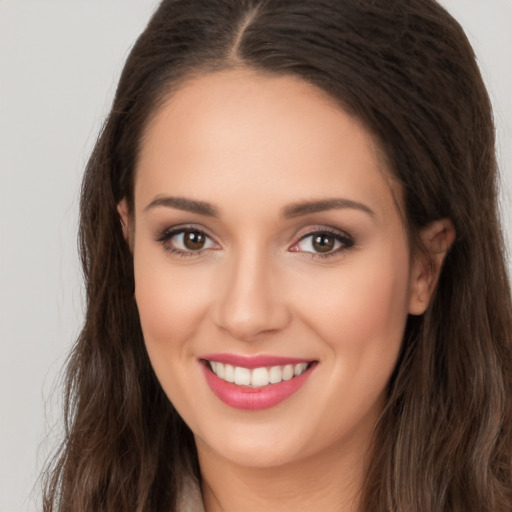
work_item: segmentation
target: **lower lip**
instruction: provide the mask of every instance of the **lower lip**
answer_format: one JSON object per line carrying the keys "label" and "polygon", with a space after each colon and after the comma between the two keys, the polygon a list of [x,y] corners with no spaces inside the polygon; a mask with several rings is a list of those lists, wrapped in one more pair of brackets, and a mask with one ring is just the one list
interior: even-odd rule
{"label": "lower lip", "polygon": [[315,365],[311,364],[302,374],[287,381],[282,381],[276,384],[272,384],[259,388],[251,388],[230,383],[216,376],[205,364],[201,364],[207,383],[214,394],[223,402],[229,406],[237,409],[250,410],[260,410],[272,407],[282,402],[292,395],[301,388],[309,377]]}

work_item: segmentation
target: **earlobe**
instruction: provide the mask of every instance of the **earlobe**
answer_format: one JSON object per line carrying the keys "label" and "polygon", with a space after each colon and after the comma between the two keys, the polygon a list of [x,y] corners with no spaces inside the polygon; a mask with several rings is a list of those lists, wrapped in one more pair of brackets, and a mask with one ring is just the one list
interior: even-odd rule
{"label": "earlobe", "polygon": [[452,223],[449,219],[441,219],[431,223],[421,231],[420,235],[425,251],[420,251],[413,260],[411,271],[409,306],[409,313],[413,315],[420,315],[424,313],[428,306],[434,293],[441,270],[446,256],[455,239],[456,234],[455,229]]}

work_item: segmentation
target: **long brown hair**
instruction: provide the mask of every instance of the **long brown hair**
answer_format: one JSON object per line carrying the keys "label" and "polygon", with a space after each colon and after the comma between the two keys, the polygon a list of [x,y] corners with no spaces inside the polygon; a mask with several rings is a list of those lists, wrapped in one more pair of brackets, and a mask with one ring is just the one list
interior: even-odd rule
{"label": "long brown hair", "polygon": [[512,509],[512,308],[496,201],[497,170],[491,106],[471,48],[459,24],[433,0],[164,0],[133,48],[122,73],[113,106],[87,166],[81,195],[80,246],[86,285],[86,320],[68,364],[65,399],[66,436],[47,473],[44,510],[65,512],[174,511],[185,472],[200,476],[192,434],[165,396],[151,368],[145,348],[133,294],[133,268],[130,250],[124,241],[116,205],[124,197],[133,205],[133,182],[143,130],[160,104],[191,75],[242,66],[266,73],[296,76],[322,89],[360,119],[379,141],[386,162],[404,190],[404,219],[413,249],[420,249],[417,234],[422,227],[439,218],[451,218],[458,236],[446,259],[434,298],[423,317],[409,317],[401,354],[390,383],[387,404],[375,432],[375,447],[362,494],[363,510],[370,512],[504,512]]}

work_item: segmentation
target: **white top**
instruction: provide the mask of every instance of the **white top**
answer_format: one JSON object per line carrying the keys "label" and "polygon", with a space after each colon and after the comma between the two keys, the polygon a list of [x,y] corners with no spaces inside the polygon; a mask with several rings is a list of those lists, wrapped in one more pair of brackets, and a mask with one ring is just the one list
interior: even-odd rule
{"label": "white top", "polygon": [[187,477],[184,482],[178,505],[178,512],[205,512],[201,494],[200,488],[196,480],[192,477]]}

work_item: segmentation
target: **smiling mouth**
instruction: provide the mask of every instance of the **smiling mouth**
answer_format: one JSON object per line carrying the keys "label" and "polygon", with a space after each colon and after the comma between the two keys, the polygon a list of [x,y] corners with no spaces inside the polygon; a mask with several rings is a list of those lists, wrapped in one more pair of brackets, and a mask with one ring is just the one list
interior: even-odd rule
{"label": "smiling mouth", "polygon": [[250,388],[260,388],[279,383],[291,380],[299,376],[309,369],[315,362],[305,362],[293,364],[279,365],[264,367],[249,368],[208,360],[203,360],[206,367],[220,379],[229,383]]}

